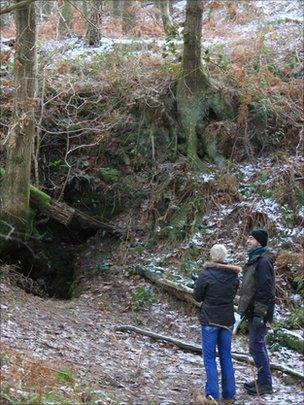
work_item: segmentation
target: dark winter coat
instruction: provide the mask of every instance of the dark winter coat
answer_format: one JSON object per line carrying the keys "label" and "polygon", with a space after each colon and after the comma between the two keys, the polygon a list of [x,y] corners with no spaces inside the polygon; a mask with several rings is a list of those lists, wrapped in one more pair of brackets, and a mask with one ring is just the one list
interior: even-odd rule
{"label": "dark winter coat", "polygon": [[267,250],[246,263],[244,270],[243,279],[240,291],[240,297],[238,310],[240,314],[244,314],[247,318],[251,318],[255,315],[263,317],[265,322],[272,322],[273,318],[275,302],[275,276],[274,269],[275,255]]}
{"label": "dark winter coat", "polygon": [[235,323],[233,301],[239,284],[238,273],[242,270],[240,267],[217,262],[207,262],[204,266],[205,270],[200,274],[195,285],[193,295],[196,301],[202,302],[200,318],[202,325],[212,325],[230,327]]}

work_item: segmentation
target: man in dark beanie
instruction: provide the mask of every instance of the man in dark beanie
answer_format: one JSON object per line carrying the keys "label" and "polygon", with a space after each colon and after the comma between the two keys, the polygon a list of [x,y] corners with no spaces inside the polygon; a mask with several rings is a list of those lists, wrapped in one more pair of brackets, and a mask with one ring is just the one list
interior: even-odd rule
{"label": "man in dark beanie", "polygon": [[265,338],[267,331],[267,323],[273,322],[273,318],[275,299],[275,278],[274,269],[275,255],[269,251],[267,247],[268,239],[268,234],[265,230],[257,229],[252,231],[247,240],[249,258],[244,268],[242,285],[240,290],[239,313],[246,317],[249,323],[249,350],[254,360],[257,370],[257,381],[245,382],[244,387],[250,395],[259,395],[272,393],[272,380],[268,355],[265,343]]}

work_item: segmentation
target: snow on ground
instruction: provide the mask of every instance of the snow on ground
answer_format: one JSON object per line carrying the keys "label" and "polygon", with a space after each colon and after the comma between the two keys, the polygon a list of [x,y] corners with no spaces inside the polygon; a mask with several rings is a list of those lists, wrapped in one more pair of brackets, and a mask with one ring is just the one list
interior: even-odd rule
{"label": "snow on ground", "polygon": [[303,8],[304,4],[303,0],[284,0],[280,1],[276,0],[258,0],[254,3],[256,3],[256,7],[260,8],[267,20],[271,21],[279,19],[294,19],[303,22]]}
{"label": "snow on ground", "polygon": [[[302,4],[302,0],[278,1],[252,1],[246,10],[244,5],[239,5],[238,12],[240,16],[240,23],[237,18],[229,20],[226,7],[222,6],[210,12],[213,17],[216,25],[209,27],[209,16],[204,24],[203,44],[205,48],[212,48],[217,45],[231,54],[231,45],[236,45],[241,42],[252,41],[252,36],[260,32],[264,35],[268,45],[273,47],[280,46],[280,55],[284,54],[283,47],[290,50],[301,48],[301,23],[303,23]],[[44,54],[48,53],[56,63],[82,57],[87,57],[89,62],[93,56],[105,53],[112,52],[119,47],[125,47],[126,51],[154,54],[160,54],[166,44],[165,39],[153,38],[128,38],[124,37],[118,38],[103,37],[97,47],[90,47],[85,44],[83,39],[77,38],[70,38],[63,40],[53,40],[45,42],[40,48],[40,52]],[[186,1],[181,1],[174,4],[175,17],[180,24],[184,21],[185,7]],[[176,46],[181,47],[183,42],[179,39],[174,41]],[[206,7],[205,16],[210,11]]]}
{"label": "snow on ground", "polygon": [[[73,368],[75,376],[83,388],[92,386],[92,390],[110,394],[115,398],[116,402],[100,402],[102,403],[163,404],[191,404],[193,392],[204,387],[205,377],[201,356],[183,352],[172,345],[134,334],[115,332],[114,327],[122,323],[133,324],[140,321],[141,327],[200,346],[200,329],[197,314],[190,314],[181,302],[167,301],[166,296],[156,289],[152,290],[157,294],[158,302],[150,307],[148,311],[142,310],[136,313],[132,312],[129,304],[130,292],[139,286],[153,287],[141,279],[125,277],[116,273],[107,272],[99,281],[94,280],[94,284],[81,297],[69,301],[47,300],[27,294],[23,291],[9,285],[0,284],[5,307],[2,313],[2,343],[26,353],[32,359],[47,360],[54,363],[55,370],[64,367]],[[302,390],[295,380],[280,373],[274,373],[274,393],[263,397],[258,404],[301,404]],[[252,377],[254,369],[245,363],[234,361],[237,390],[236,405],[257,405],[257,400],[246,395],[243,389],[243,383]],[[290,350],[282,348],[270,354],[271,361],[278,363],[285,363],[297,370],[301,371],[302,357]],[[248,353],[248,343],[244,337],[237,335],[233,340],[233,351]],[[63,386],[68,398],[74,389],[81,390],[77,382],[72,388]],[[12,364],[8,363],[3,367],[3,376],[10,372]],[[23,389],[18,396],[26,394]],[[20,376],[25,370],[19,370]],[[12,392],[17,393],[14,386]]]}

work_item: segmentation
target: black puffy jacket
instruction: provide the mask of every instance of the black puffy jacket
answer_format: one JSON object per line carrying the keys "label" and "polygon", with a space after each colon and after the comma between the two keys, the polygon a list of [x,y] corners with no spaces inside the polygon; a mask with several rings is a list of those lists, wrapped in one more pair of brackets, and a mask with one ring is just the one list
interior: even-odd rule
{"label": "black puffy jacket", "polygon": [[207,262],[204,266],[205,270],[200,273],[195,285],[193,294],[195,301],[202,302],[200,319],[202,325],[209,325],[229,327],[233,325],[234,321],[234,310],[233,301],[239,285],[238,273],[242,270],[240,267],[223,263],[215,262]]}

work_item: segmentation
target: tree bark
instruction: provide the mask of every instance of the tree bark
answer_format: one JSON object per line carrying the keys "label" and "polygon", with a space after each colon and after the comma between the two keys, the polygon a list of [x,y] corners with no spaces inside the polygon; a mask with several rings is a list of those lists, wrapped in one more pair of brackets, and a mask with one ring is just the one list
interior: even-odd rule
{"label": "tree bark", "polygon": [[[16,34],[14,74],[15,74],[16,92],[14,103],[14,110],[13,123],[10,127],[7,140],[5,144],[7,151],[6,174],[2,186],[2,197],[1,216],[18,231],[26,234],[30,228],[29,202],[30,186],[31,160],[36,128],[35,125],[35,113],[36,101],[35,96],[37,83],[36,62],[36,27],[35,4],[28,4],[21,8],[17,7],[15,12]],[[16,5],[22,2],[17,0]]]}
{"label": "tree bark", "polygon": [[[171,337],[159,334],[148,330],[142,329],[129,325],[123,325],[115,327],[115,331],[128,332],[133,332],[159,340],[169,342],[186,351],[190,351],[195,353],[201,355],[202,351],[201,346],[191,344]],[[274,363],[270,363],[271,370],[277,370],[301,380],[304,378],[304,374],[285,366]],[[232,358],[238,361],[248,363],[254,365],[254,361],[252,360],[250,356],[245,353],[236,353],[232,352],[231,354]]]}
{"label": "tree bark", "polygon": [[170,14],[170,9],[169,0],[163,0],[158,2],[161,11],[161,15],[164,29],[166,36],[172,35],[174,26],[172,18]]}
{"label": "tree bark", "polygon": [[134,28],[136,20],[136,19],[133,7],[133,1],[131,0],[124,0],[123,5],[122,26],[122,30],[124,35],[129,35],[133,33]]}
{"label": "tree bark", "polygon": [[203,97],[209,86],[209,82],[206,75],[202,70],[201,59],[201,44],[202,22],[202,8],[200,0],[187,0],[186,11],[186,18],[184,32],[184,43],[182,65],[182,74],[178,84],[177,99],[181,130],[187,141],[187,156],[192,163],[198,160],[197,152],[197,138],[196,127],[198,123],[203,117]]}
{"label": "tree bark", "polygon": [[88,24],[87,28],[86,39],[87,44],[91,46],[95,46],[100,42],[101,38],[101,10],[102,4],[101,0],[91,0],[89,16],[87,24]]}

